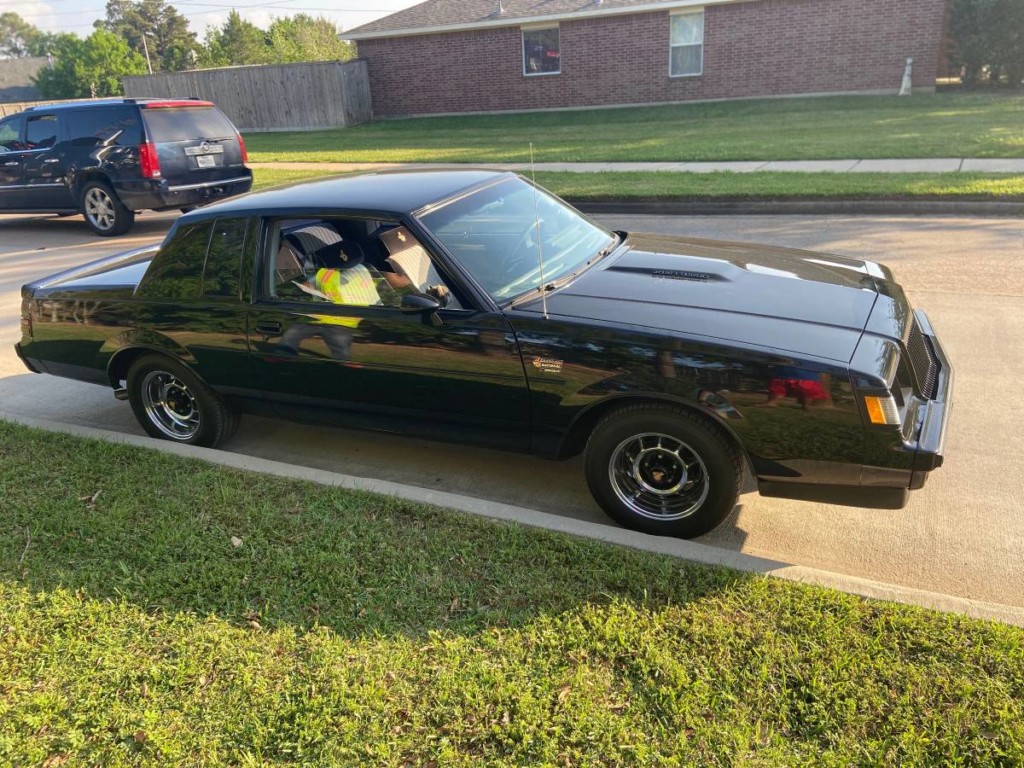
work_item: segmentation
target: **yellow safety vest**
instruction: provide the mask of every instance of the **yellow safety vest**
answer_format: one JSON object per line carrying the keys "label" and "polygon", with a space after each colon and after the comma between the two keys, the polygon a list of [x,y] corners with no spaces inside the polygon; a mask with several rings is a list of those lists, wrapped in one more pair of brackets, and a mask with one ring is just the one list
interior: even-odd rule
{"label": "yellow safety vest", "polygon": [[315,278],[316,288],[330,299],[335,304],[354,306],[370,306],[381,302],[372,274],[361,264],[350,269],[342,270],[324,268],[317,271]]}

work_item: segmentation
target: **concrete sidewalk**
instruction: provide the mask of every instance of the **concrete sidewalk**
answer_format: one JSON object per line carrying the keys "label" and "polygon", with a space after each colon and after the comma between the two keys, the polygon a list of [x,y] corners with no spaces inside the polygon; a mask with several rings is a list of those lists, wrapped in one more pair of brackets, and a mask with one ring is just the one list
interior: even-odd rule
{"label": "concrete sidewalk", "polygon": [[[562,163],[535,163],[535,170],[545,172],[679,172],[700,173],[723,172],[745,173],[766,171],[816,173],[929,173],[974,172],[1024,174],[1024,159],[931,158],[921,159],[774,161],[694,162]],[[498,170],[529,171],[530,163],[478,164],[409,163],[309,163],[279,162],[275,163],[249,163],[253,169],[270,168],[285,170],[325,170],[341,172],[357,172],[406,169],[433,169],[457,167],[472,167]]]}

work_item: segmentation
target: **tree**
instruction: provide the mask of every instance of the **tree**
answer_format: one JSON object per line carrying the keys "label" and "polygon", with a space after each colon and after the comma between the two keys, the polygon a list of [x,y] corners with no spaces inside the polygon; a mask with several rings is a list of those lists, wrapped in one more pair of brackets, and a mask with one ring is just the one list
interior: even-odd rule
{"label": "tree", "polygon": [[220,28],[209,28],[206,35],[206,45],[201,61],[204,66],[215,66],[269,64],[315,61],[346,60],[354,57],[355,51],[351,44],[339,41],[337,25],[324,18],[316,18],[303,14],[274,20],[266,31],[243,19],[237,11],[232,11],[226,23]]}
{"label": "tree", "polygon": [[205,40],[206,44],[200,59],[202,66],[224,66],[267,63],[270,59],[269,41],[265,32],[254,24],[243,19],[236,10],[231,10],[227,21],[220,29],[208,28]]}
{"label": "tree", "polygon": [[6,12],[0,15],[0,57],[15,58],[44,55],[46,43],[52,36],[41,31],[31,24],[22,19],[16,12]]}
{"label": "tree", "polygon": [[280,63],[310,61],[348,60],[354,57],[355,53],[352,45],[341,41],[338,36],[339,32],[335,24],[324,17],[314,18],[305,14],[298,14],[293,17],[274,20],[268,30],[275,62]]}
{"label": "tree", "polygon": [[45,98],[56,99],[113,96],[122,94],[121,78],[125,75],[144,74],[148,71],[143,57],[131,49],[124,40],[105,30],[97,30],[84,40],[72,34],[55,35],[50,45],[50,51],[53,57],[53,65],[42,70],[33,81]]}
{"label": "tree", "polygon": [[106,7],[106,19],[95,22],[96,29],[104,29],[126,40],[131,49],[143,55],[148,48],[150,61],[154,71],[166,70],[173,71],[185,69],[190,62],[190,52],[198,47],[196,35],[188,29],[188,21],[172,6],[161,0],[108,0]]}
{"label": "tree", "polygon": [[952,45],[949,55],[950,65],[961,72],[964,85],[970,87],[983,80],[997,85],[1005,78],[1012,87],[1020,87],[1024,74],[1024,4],[1019,0],[953,0],[950,7],[950,38]]}

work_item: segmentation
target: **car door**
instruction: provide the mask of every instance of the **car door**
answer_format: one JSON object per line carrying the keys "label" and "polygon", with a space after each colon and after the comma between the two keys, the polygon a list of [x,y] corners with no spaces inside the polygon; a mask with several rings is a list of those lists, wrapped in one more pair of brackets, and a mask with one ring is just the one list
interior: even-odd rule
{"label": "car door", "polygon": [[[253,373],[261,390],[282,414],[312,420],[490,444],[504,448],[526,450],[529,446],[529,403],[527,385],[514,333],[503,314],[471,305],[459,287],[446,278],[440,264],[433,273],[456,298],[437,313],[406,313],[400,306],[400,293],[382,276],[373,277],[380,301],[367,305],[335,303],[294,287],[305,279],[316,290],[310,273],[319,265],[292,266],[281,256],[290,232],[303,230],[302,222],[278,221],[265,223],[262,276],[248,324],[250,357]],[[372,231],[375,223],[351,219],[319,222],[346,231],[345,244],[333,243],[325,249],[354,247],[368,270],[379,276],[386,268],[378,239],[348,234]],[[406,293],[417,293],[414,286],[401,289]],[[317,249],[307,247],[305,257]]]}
{"label": "car door", "polygon": [[0,121],[0,209],[16,209],[26,206],[21,196],[23,172],[25,155],[24,146],[24,115],[16,115]]}
{"label": "car door", "polygon": [[60,118],[56,113],[33,113],[27,116],[25,129],[26,145],[29,149],[25,156],[23,179],[25,198],[29,207],[44,210],[64,210],[76,207],[71,194],[62,157],[63,146],[60,140],[59,128]]}

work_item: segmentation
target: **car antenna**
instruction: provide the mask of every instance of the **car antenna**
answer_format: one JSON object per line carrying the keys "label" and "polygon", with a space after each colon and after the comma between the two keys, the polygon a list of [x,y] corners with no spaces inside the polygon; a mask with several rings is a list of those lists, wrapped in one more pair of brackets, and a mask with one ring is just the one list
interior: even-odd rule
{"label": "car antenna", "polygon": [[544,285],[545,281],[544,268],[542,239],[541,234],[541,222],[539,214],[539,194],[535,178],[535,168],[533,143],[530,141],[530,156],[531,180],[533,184],[534,203],[535,211],[535,226],[537,234],[538,257],[540,272],[540,281],[542,305],[542,315],[545,320],[549,319],[548,317],[546,296],[548,287]]}

